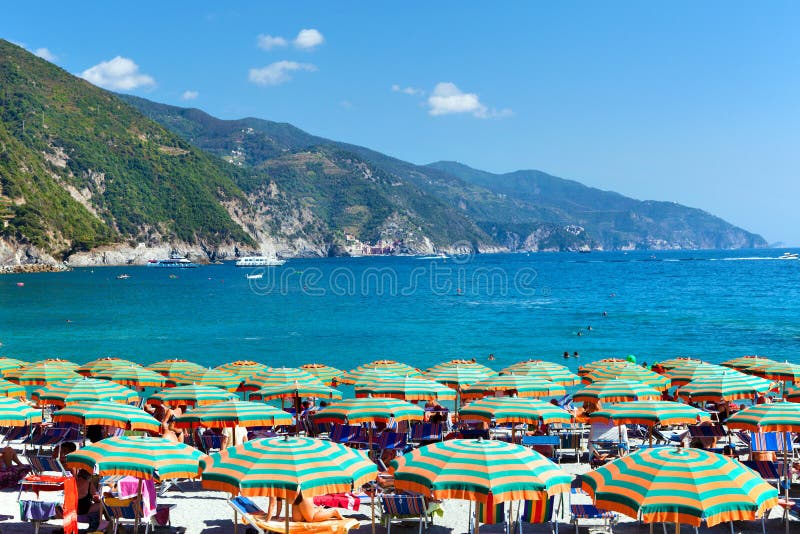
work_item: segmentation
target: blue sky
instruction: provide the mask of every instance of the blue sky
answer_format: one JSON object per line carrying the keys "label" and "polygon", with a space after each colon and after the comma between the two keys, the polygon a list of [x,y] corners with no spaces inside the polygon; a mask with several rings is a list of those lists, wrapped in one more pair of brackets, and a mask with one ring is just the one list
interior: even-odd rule
{"label": "blue sky", "polygon": [[364,145],[419,164],[447,158],[496,173],[531,167],[642,199],[670,200],[702,208],[775,241],[800,244],[800,4],[795,2],[508,2],[499,8],[476,2],[281,2],[141,2],[123,4],[42,2],[26,9],[21,1],[3,7],[0,36],[47,56],[65,69],[99,83],[157,101],[200,108],[220,118],[256,117],[289,122],[315,134]]}

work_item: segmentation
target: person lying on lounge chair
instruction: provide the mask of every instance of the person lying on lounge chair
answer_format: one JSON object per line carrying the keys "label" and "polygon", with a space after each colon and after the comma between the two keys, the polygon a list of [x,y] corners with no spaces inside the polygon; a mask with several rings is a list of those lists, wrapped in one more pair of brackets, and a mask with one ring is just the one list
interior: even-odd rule
{"label": "person lying on lounge chair", "polygon": [[[294,502],[292,509],[292,521],[301,522],[320,522],[332,519],[343,519],[343,517],[337,509],[329,509],[319,506],[314,505],[312,499],[304,499],[301,492],[300,492]],[[270,498],[266,514],[263,519],[269,521],[279,517],[283,508],[283,499],[277,498]]]}

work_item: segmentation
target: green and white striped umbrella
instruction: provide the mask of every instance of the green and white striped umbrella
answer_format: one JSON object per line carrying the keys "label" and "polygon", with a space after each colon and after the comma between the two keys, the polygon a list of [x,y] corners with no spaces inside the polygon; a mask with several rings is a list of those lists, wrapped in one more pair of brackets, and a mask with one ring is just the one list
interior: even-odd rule
{"label": "green and white striped umbrella", "polygon": [[331,442],[302,437],[281,437],[252,440],[216,453],[201,462],[203,471],[202,486],[206,489],[250,496],[266,496],[282,498],[292,502],[301,491],[304,498],[311,498],[318,495],[347,492],[375,479],[377,472],[376,466],[367,456],[365,452]]}
{"label": "green and white striped umbrella", "polygon": [[672,386],[682,386],[696,379],[708,377],[728,372],[733,372],[729,368],[714,364],[700,363],[698,364],[690,364],[683,366],[674,368],[666,372],[665,376],[669,378]]}
{"label": "green and white striped umbrella", "polygon": [[319,381],[326,385],[332,386],[340,381],[340,377],[344,374],[344,371],[324,364],[316,363],[308,363],[300,366],[300,369],[308,372],[315,376]]}
{"label": "green and white striped umbrella", "polygon": [[373,370],[386,371],[399,376],[404,376],[408,375],[413,376],[418,376],[422,373],[417,369],[407,364],[395,361],[393,360],[383,359],[381,360],[377,360],[358,366],[356,370]]}
{"label": "green and white striped umbrella", "polygon": [[744,371],[752,367],[772,363],[777,363],[772,360],[763,356],[753,355],[747,355],[728,360],[722,363],[721,365],[742,371]]}
{"label": "green and white striped umbrella", "polygon": [[800,404],[789,402],[778,402],[751,406],[730,416],[726,422],[729,428],[738,428],[756,432],[800,432]]}
{"label": "green and white striped umbrella", "polygon": [[157,362],[146,366],[147,368],[165,376],[170,377],[175,374],[183,373],[192,370],[205,369],[200,365],[185,359],[178,358],[174,358]]}
{"label": "green and white striped umbrella", "polygon": [[120,365],[98,371],[94,375],[96,378],[109,380],[121,385],[139,387],[162,387],[166,384],[168,379],[164,376],[156,372],[135,364],[133,365]]}
{"label": "green and white striped umbrella", "polygon": [[299,382],[313,384],[322,384],[318,378],[308,371],[292,367],[271,367],[246,379],[243,384],[243,389],[248,390],[257,390],[265,387],[278,386],[288,383]]}
{"label": "green and white striped umbrella", "polygon": [[477,362],[475,359],[454,359],[440,363],[428,370],[437,369],[442,369],[455,366],[471,368],[482,372],[490,376],[497,374],[497,371],[487,366]]}
{"label": "green and white striped umbrella", "polygon": [[367,397],[363,398],[347,399],[333,403],[315,414],[313,417],[316,422],[355,425],[373,422],[387,423],[391,420],[400,421],[423,420],[425,411],[419,406],[400,400],[389,398],[375,398]]}
{"label": "green and white striped umbrella", "polygon": [[788,362],[773,362],[754,366],[747,369],[747,373],[766,379],[790,383],[800,384],[800,365]]}
{"label": "green and white striped umbrella", "polygon": [[466,366],[454,365],[441,367],[437,366],[426,371],[423,376],[427,379],[438,382],[458,391],[473,384],[491,376],[480,369],[470,366]]}
{"label": "green and white striped umbrella", "polygon": [[217,369],[235,374],[244,378],[248,378],[260,372],[262,372],[268,369],[267,365],[257,362],[249,360],[239,360],[220,365],[215,368]]}
{"label": "green and white striped umbrella", "polygon": [[787,391],[785,397],[787,401],[796,403],[800,403],[800,387],[796,387]]}
{"label": "green and white striped umbrella", "polygon": [[688,357],[677,357],[658,362],[658,365],[667,370],[693,365],[697,365],[703,363],[707,363],[699,359]]}
{"label": "green and white striped umbrella", "polygon": [[708,401],[720,402],[721,401],[751,398],[758,393],[763,393],[769,390],[772,384],[770,381],[735,371],[729,371],[724,373],[694,380],[688,384],[679,388],[677,392],[679,397],[693,402]]}
{"label": "green and white striped umbrella", "polygon": [[62,364],[44,361],[29,364],[23,367],[9,371],[5,373],[5,378],[20,385],[28,386],[33,385],[43,385],[68,379],[80,378],[79,374]]}
{"label": "green and white striped umbrella", "polygon": [[595,370],[600,369],[606,368],[610,365],[619,364],[628,364],[627,360],[623,359],[615,358],[603,358],[605,359],[598,360],[579,367],[578,371],[578,375],[582,377],[589,374]]}
{"label": "green and white striped umbrella", "polygon": [[188,445],[163,438],[121,436],[108,438],[87,446],[67,455],[66,466],[72,468],[81,468],[102,476],[110,475],[131,476],[144,479],[163,480],[177,478],[194,478],[199,476],[199,464],[204,455],[196,449]]}
{"label": "green and white striped umbrella", "polygon": [[271,386],[260,389],[250,394],[250,400],[265,400],[309,397],[333,399],[341,399],[343,393],[326,385],[316,383],[298,382],[294,382]]}
{"label": "green and white striped umbrella", "polygon": [[115,357],[101,357],[86,363],[76,368],[75,371],[84,376],[96,376],[97,372],[102,372],[116,367],[139,365],[133,362]]}
{"label": "green and white striped umbrella", "polygon": [[42,421],[42,412],[23,403],[13,399],[4,397],[0,397],[0,426],[11,426],[15,427],[28,426]]}
{"label": "green and white striped umbrella", "polygon": [[500,391],[507,396],[516,395],[520,397],[544,397],[565,395],[566,389],[562,386],[551,382],[517,374],[491,376],[464,389],[462,395],[464,399],[471,399],[480,398]]}
{"label": "green and white striped umbrella", "polygon": [[398,490],[411,491],[431,496],[436,499],[462,499],[486,503],[491,499],[495,503],[514,500],[537,500],[569,490],[572,477],[552,462],[534,450],[519,445],[493,440],[468,440],[456,439],[423,446],[393,460],[392,464],[395,468],[395,486]]}
{"label": "green and white striped umbrella", "polygon": [[630,380],[612,379],[610,380],[603,380],[594,382],[583,388],[573,395],[573,399],[578,402],[619,402],[643,400],[660,400],[661,394],[650,386],[641,382]]}
{"label": "green and white striped umbrella", "polygon": [[293,421],[292,416],[284,411],[263,403],[235,400],[198,407],[175,418],[175,426],[187,428],[193,426],[214,427],[218,428],[231,427],[274,426],[291,425]]}
{"label": "green and white striped umbrella", "polygon": [[565,367],[557,364],[540,360],[530,360],[515,364],[504,369],[500,374],[506,374],[511,373],[529,376],[535,378],[550,381],[565,386],[572,386],[581,382],[581,378]]}
{"label": "green and white striped umbrella", "polygon": [[640,516],[645,523],[664,522],[683,523],[699,527],[703,518],[709,528],[721,522],[741,520],[752,520],[768,511],[777,504],[777,490],[766,482],[755,472],[745,467],[736,460],[700,449],[664,447],[637,451],[583,475],[583,487],[594,499],[599,508],[616,511],[634,518]]}
{"label": "green and white striped umbrella", "polygon": [[53,422],[66,422],[85,426],[92,425],[105,425],[128,430],[141,430],[154,433],[159,433],[162,424],[144,410],[134,406],[112,402],[93,401],[71,404],[53,414]]}
{"label": "green and white striped umbrella", "polygon": [[14,358],[0,357],[0,376],[4,376],[7,372],[19,369],[23,367],[29,363]]}
{"label": "green and white striped umbrella", "polygon": [[376,380],[394,378],[398,378],[405,375],[399,375],[385,370],[365,369],[356,369],[343,374],[339,380],[340,383],[352,385],[366,383]]}
{"label": "green and white striped umbrella", "polygon": [[62,406],[79,402],[98,401],[111,401],[121,403],[128,403],[138,401],[139,397],[136,392],[128,388],[107,380],[83,377],[78,377],[52,383],[34,392],[32,398],[42,404],[48,404],[58,406]]}
{"label": "green and white striped umbrella", "polygon": [[648,426],[665,425],[694,424],[710,420],[710,415],[706,412],[679,402],[663,401],[631,401],[614,404],[600,411],[592,413],[589,418],[590,422],[598,422],[620,424],[639,424]]}
{"label": "green and white striped umbrella", "polygon": [[25,397],[26,391],[24,387],[4,379],[0,379],[0,396],[8,397],[23,398]]}
{"label": "green and white striped umbrella", "polygon": [[403,377],[387,378],[355,385],[355,392],[357,397],[367,397],[367,396],[392,398],[410,401],[425,400],[454,400],[456,395],[453,390],[442,384],[427,379],[408,376]]}
{"label": "green and white striped umbrella", "polygon": [[616,379],[637,381],[646,384],[659,391],[664,391],[670,387],[670,379],[666,377],[637,365],[627,362],[623,364],[610,364],[606,367],[596,369],[584,376],[582,380],[584,384],[588,384],[598,381]]}
{"label": "green and white striped umbrella", "polygon": [[180,385],[196,384],[221,388],[230,391],[236,391],[242,383],[244,379],[240,376],[229,372],[217,369],[200,369],[196,370],[190,370],[183,372],[174,374],[170,377],[170,381]]}
{"label": "green and white striped umbrella", "polygon": [[191,406],[212,404],[235,399],[236,395],[223,389],[211,386],[193,384],[165,389],[153,395],[148,401],[153,404],[164,404],[170,406],[190,405]]}
{"label": "green and white striped umbrella", "polygon": [[460,413],[462,419],[474,419],[490,423],[493,419],[497,424],[516,423],[535,424],[569,423],[573,420],[571,414],[557,406],[537,399],[512,397],[487,397],[473,402],[463,407]]}

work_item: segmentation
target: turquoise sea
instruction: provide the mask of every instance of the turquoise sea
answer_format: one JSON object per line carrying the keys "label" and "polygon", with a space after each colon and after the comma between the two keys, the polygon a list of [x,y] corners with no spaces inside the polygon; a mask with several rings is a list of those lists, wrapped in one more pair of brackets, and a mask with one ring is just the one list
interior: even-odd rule
{"label": "turquoise sea", "polygon": [[[169,357],[184,357],[212,367],[234,359],[253,359],[275,366],[320,362],[347,369],[378,358],[396,359],[424,368],[449,358],[476,358],[484,363],[491,352],[496,356],[495,369],[532,356],[568,364],[572,368],[599,357],[635,355],[641,363],[685,354],[715,362],[749,353],[797,362],[800,343],[800,260],[777,260],[784,250],[602,253],[543,253],[428,259],[400,257],[293,259],[281,267],[249,270],[227,264],[180,270],[141,267],[78,269],[65,273],[0,276],[0,355],[29,360],[58,356],[80,362],[111,354],[145,364]],[[562,360],[563,351],[579,351],[580,359]],[[261,280],[247,280],[246,273],[265,273]],[[121,272],[131,275],[127,280],[116,279]]]}

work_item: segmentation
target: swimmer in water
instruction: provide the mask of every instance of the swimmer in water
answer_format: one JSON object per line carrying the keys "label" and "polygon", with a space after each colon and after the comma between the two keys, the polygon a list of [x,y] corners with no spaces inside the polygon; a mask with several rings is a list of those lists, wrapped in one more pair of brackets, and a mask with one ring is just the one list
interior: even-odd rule
{"label": "swimmer in water", "polygon": [[573,353],[573,357],[575,358],[579,358],[579,354],[578,351],[574,351]]}
{"label": "swimmer in water", "polygon": [[592,326],[590,325],[587,326],[587,331],[592,331]]}
{"label": "swimmer in water", "polygon": [[582,331],[579,330],[576,335],[578,336],[582,336],[582,334],[583,336]]}
{"label": "swimmer in water", "polygon": [[495,360],[495,356],[492,354],[491,353],[488,357],[489,362],[490,361],[494,361]]}
{"label": "swimmer in water", "polygon": [[564,359],[569,359],[570,357],[570,355],[568,351],[564,351],[563,356]]}
{"label": "swimmer in water", "polygon": [[603,311],[602,314],[603,317],[607,317],[608,315],[607,311]]}

